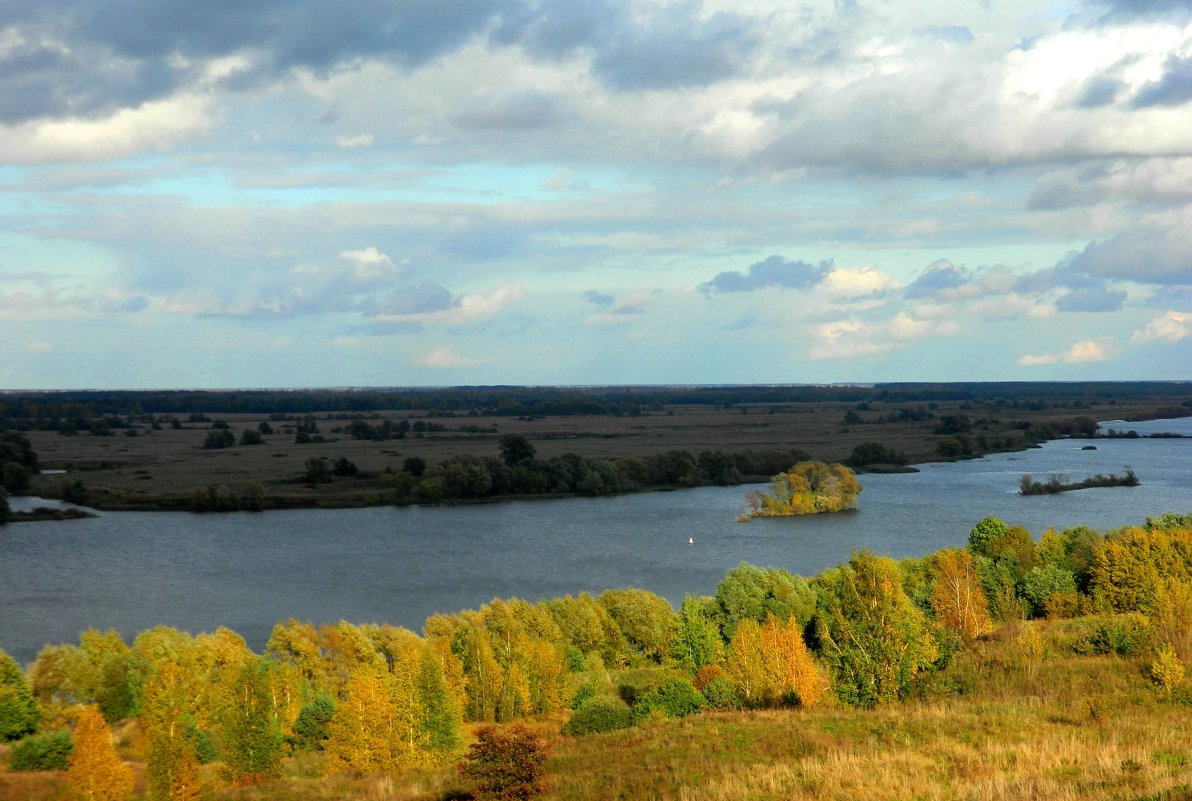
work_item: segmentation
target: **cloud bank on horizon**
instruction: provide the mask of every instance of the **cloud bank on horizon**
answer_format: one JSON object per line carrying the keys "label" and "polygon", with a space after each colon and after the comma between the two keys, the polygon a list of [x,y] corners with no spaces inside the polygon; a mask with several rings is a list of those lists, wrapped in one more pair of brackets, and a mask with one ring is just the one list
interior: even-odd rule
{"label": "cloud bank on horizon", "polygon": [[297,0],[202,4],[179,0],[54,0],[35,4],[0,0],[0,321],[6,336],[0,388],[102,387],[805,382],[927,380],[1192,378],[1192,1],[1110,0],[1043,7],[1036,3],[821,0],[455,0]]}

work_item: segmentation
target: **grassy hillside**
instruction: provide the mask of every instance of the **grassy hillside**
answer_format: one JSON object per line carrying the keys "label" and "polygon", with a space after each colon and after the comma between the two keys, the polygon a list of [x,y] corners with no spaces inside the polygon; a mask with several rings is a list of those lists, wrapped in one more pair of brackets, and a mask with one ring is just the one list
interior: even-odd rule
{"label": "grassy hillside", "polygon": [[[1004,624],[958,656],[915,701],[863,710],[830,702],[817,708],[704,714],[655,722],[617,732],[579,737],[561,735],[565,712],[533,724],[552,743],[547,800],[678,799],[685,801],[764,801],[768,799],[1192,799],[1192,694],[1186,686],[1169,697],[1147,677],[1151,657],[1077,653],[1089,634],[1088,620]],[[451,767],[400,774],[321,777],[321,756],[309,754],[287,760],[283,779],[260,787],[231,787],[220,780],[217,763],[204,768],[212,800],[304,801],[468,798],[468,787]],[[0,800],[51,801],[61,789],[62,774],[0,772]],[[1022,633],[1032,625],[1043,634],[1043,652],[1037,659],[1022,647]],[[136,724],[120,727],[119,737],[129,754],[138,751]]]}

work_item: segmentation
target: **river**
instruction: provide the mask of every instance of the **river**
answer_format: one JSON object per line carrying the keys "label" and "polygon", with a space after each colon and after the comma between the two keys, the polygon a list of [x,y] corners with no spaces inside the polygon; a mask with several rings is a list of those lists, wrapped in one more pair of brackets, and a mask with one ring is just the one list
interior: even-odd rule
{"label": "river", "polygon": [[[863,475],[859,509],[834,515],[735,522],[749,487],[708,488],[605,498],[515,502],[470,506],[277,511],[253,514],[105,513],[93,519],[0,526],[0,645],[22,663],[29,663],[44,642],[74,642],[85,627],[116,628],[127,638],[159,624],[196,633],[224,625],[242,634],[253,648],[261,650],[275,621],[291,617],[316,622],[387,622],[419,631],[428,615],[477,607],[495,597],[544,598],[630,586],[651,590],[677,604],[685,593],[711,594],[727,570],[742,562],[785,568],[809,576],[845,560],[857,548],[902,558],[965,544],[973,523],[990,514],[1033,531],[1083,524],[1102,530],[1139,523],[1149,514],[1192,511],[1192,439],[1095,439],[1096,450],[1082,450],[1089,440],[1056,440],[1038,449],[949,464],[926,464],[918,474]],[[1120,473],[1128,464],[1143,482],[1138,487],[1090,489],[1057,495],[1024,497],[1017,494],[1019,476],[1062,473],[1077,481],[1097,473]],[[1192,418],[1141,423],[1107,423],[1112,428],[1192,434]],[[13,498],[14,508],[28,508],[34,499]]]}

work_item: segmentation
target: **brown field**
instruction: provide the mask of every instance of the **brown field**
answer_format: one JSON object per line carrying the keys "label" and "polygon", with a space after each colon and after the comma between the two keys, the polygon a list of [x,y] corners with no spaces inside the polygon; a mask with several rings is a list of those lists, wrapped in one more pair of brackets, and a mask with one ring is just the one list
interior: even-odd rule
{"label": "brown field", "polygon": [[[234,494],[260,484],[268,506],[357,506],[392,502],[391,483],[383,474],[401,469],[404,458],[419,456],[431,464],[462,454],[498,456],[497,437],[510,432],[527,436],[543,459],[571,452],[596,460],[646,456],[678,448],[697,455],[707,449],[724,451],[802,449],[818,460],[839,461],[847,458],[857,444],[871,440],[906,453],[912,463],[939,460],[935,446],[947,437],[932,433],[941,415],[965,414],[974,422],[973,437],[984,434],[990,442],[1009,440],[1023,447],[1022,433],[1013,423],[1077,417],[1142,419],[1183,399],[1155,397],[1090,408],[1082,402],[1047,401],[1036,408],[999,408],[978,403],[941,402],[930,406],[935,420],[891,422],[882,419],[892,412],[921,404],[870,402],[860,424],[845,425],[844,414],[857,406],[849,403],[739,405],[734,407],[676,406],[641,416],[557,416],[530,419],[474,416],[428,417],[422,412],[365,414],[370,423],[401,418],[444,424],[449,430],[382,441],[355,440],[335,430],[351,422],[343,416],[315,415],[325,443],[295,445],[291,422],[270,422],[277,433],[265,436],[265,444],[214,450],[201,449],[211,424],[186,422],[180,431],[138,424],[136,436],[63,435],[36,431],[28,433],[45,469],[66,470],[69,480],[81,480],[89,492],[89,503],[103,509],[185,508],[195,487],[226,485]],[[348,458],[363,474],[318,486],[299,483],[305,461],[311,457]],[[236,436],[270,418],[266,415],[212,414],[208,417],[227,422]],[[58,498],[63,475],[45,474],[34,477],[32,493]]]}

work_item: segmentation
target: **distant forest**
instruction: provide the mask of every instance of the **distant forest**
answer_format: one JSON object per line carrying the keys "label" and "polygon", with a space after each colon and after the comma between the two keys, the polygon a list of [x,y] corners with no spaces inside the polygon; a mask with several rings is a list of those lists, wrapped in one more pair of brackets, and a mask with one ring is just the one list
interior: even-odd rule
{"label": "distant forest", "polygon": [[303,414],[317,412],[347,412],[413,410],[431,413],[495,416],[636,415],[672,405],[709,405],[729,407],[752,404],[972,401],[1001,403],[1010,408],[1053,401],[1084,401],[1090,405],[1155,396],[1192,398],[1192,381],[1145,381],[1137,382],[1012,382],[884,383],[869,385],[766,385],[538,387],[509,386],[429,388],[161,390],[99,390],[15,391],[0,393],[0,419],[93,417],[105,415],[207,413]]}

